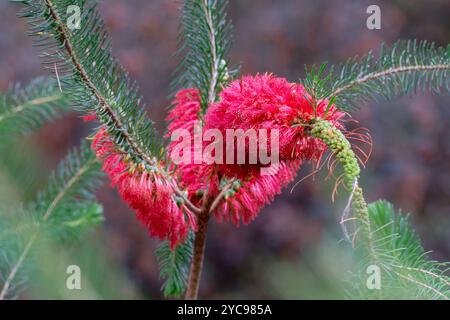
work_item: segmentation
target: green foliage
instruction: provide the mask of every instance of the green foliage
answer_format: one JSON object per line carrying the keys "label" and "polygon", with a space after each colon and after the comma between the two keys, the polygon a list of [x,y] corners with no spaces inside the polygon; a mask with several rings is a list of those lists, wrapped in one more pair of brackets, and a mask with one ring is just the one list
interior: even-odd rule
{"label": "green foliage", "polygon": [[84,233],[93,227],[103,222],[103,207],[98,202],[92,201],[81,201],[83,202],[74,201],[72,202],[66,202],[65,207],[58,212],[58,216],[54,216],[45,226],[47,231],[46,233],[51,235],[63,241],[67,242],[75,240],[79,240]]}
{"label": "green foliage", "polygon": [[[420,242],[419,238],[412,228],[407,217],[400,212],[396,212],[392,204],[385,201],[378,201],[368,206],[370,223],[372,231],[370,237],[374,246],[370,249],[367,241],[359,241],[356,248],[356,255],[359,260],[358,270],[349,278],[349,297],[361,299],[450,299],[450,278],[444,273],[447,271],[444,264],[429,260]],[[368,289],[366,282],[369,276],[366,271],[369,265],[379,266],[381,273],[381,289]]]}
{"label": "green foliage", "polygon": [[[2,291],[2,288],[6,280],[13,269],[16,262],[20,260],[21,253],[26,245],[26,239],[23,238],[24,232],[28,232],[32,231],[33,224],[29,222],[28,224],[19,224],[14,220],[7,216],[5,208],[0,208],[0,292],[0,300],[8,298],[13,299],[22,291],[27,280],[30,269],[30,264],[25,264],[16,271],[14,278],[12,278],[7,289]],[[23,216],[25,213],[23,208],[16,208],[14,214]]]}
{"label": "green foliage", "polygon": [[[104,28],[104,24],[96,8],[96,1],[74,0],[13,0],[26,6],[19,16],[27,19],[30,27],[29,34],[35,37],[36,45],[41,48],[43,63],[51,69],[57,68],[64,93],[73,96],[80,109],[89,114],[95,113],[99,121],[106,126],[108,132],[117,146],[127,153],[137,162],[145,162],[153,165],[162,152],[161,146],[152,122],[148,120],[146,113],[142,105],[136,84],[130,81],[126,72],[123,68],[111,55],[111,40]],[[81,16],[80,29],[69,29],[65,23],[68,16],[66,12],[69,5],[78,5],[81,10]]]}
{"label": "green foliage", "polygon": [[194,236],[191,232],[186,242],[177,246],[173,249],[170,248],[170,243],[166,241],[162,242],[156,252],[157,259],[160,265],[160,278],[165,279],[162,288],[165,297],[181,297],[185,290],[189,272],[189,266],[191,261],[192,255]]}
{"label": "green foliage", "polygon": [[174,90],[178,90],[182,88],[198,88],[201,94],[203,113],[208,105],[216,100],[218,94],[221,90],[223,85],[227,83],[236,70],[228,70],[228,53],[231,43],[230,39],[231,23],[226,20],[226,15],[227,1],[221,0],[187,0],[183,2],[181,23],[179,37],[179,48],[178,55],[183,57],[175,73],[176,78],[172,84]]}
{"label": "green foliage", "polygon": [[[450,299],[450,280],[443,272],[441,264],[428,260],[418,238],[409,224],[407,218],[396,212],[391,204],[380,201],[367,206],[362,189],[358,185],[360,170],[357,160],[346,137],[332,124],[327,121],[317,119],[310,131],[311,136],[318,138],[325,143],[339,162],[344,168],[344,185],[351,193],[347,207],[344,211],[342,221],[346,238],[352,242],[358,261],[357,271],[353,275],[349,281],[350,286],[349,297],[361,299],[372,299],[376,298],[391,299],[395,298],[424,299]],[[380,288],[367,286],[368,280],[373,267],[377,268],[381,274]],[[352,234],[347,233],[347,224],[352,224]],[[347,217],[351,206],[353,210],[354,217]]]}
{"label": "green foliage", "polygon": [[381,46],[379,56],[375,57],[372,52],[361,58],[355,57],[338,66],[333,66],[326,72],[327,65],[323,64],[318,68],[314,65],[310,71],[306,70],[306,79],[300,80],[315,100],[330,99],[340,108],[345,111],[351,111],[363,102],[373,98],[377,99],[382,98],[389,99],[398,95],[412,93],[429,90],[436,93],[450,92],[450,44],[447,48],[437,47],[434,43],[413,40],[415,41],[399,41],[393,44],[390,48],[384,45]]}
{"label": "green foliage", "polygon": [[24,283],[24,271],[28,264],[27,259],[29,252],[35,241],[40,238],[42,234],[50,234],[57,242],[78,238],[85,232],[102,221],[102,207],[95,202],[93,191],[98,187],[101,180],[100,165],[88,144],[83,142],[79,150],[74,150],[69,153],[51,176],[46,190],[37,196],[37,200],[23,207],[4,209],[0,211],[0,246],[2,250],[0,257],[0,299],[15,296],[20,288],[20,284]]}
{"label": "green foliage", "polygon": [[[87,143],[83,142],[79,150],[75,149],[69,152],[65,159],[60,163],[55,171],[51,174],[48,185],[46,190],[38,195],[37,199],[33,206],[35,212],[39,221],[52,220],[57,223],[62,222],[67,225],[70,225],[67,214],[70,210],[80,209],[79,205],[83,201],[93,202],[95,199],[93,192],[99,185],[102,175],[100,171],[101,165],[91,150]],[[84,223],[74,223],[79,220],[73,215],[73,226],[80,226]],[[92,214],[92,208],[89,210],[80,210],[80,212]]]}
{"label": "green foliage", "polygon": [[[349,297],[361,299],[391,299],[396,298],[419,299],[450,299],[450,281],[443,268],[443,264],[428,260],[426,253],[423,249],[417,236],[409,224],[408,219],[395,211],[393,206],[386,202],[377,202],[366,207],[362,190],[358,185],[358,175],[350,174],[351,179],[345,183],[351,193],[350,199],[355,215],[351,220],[354,225],[354,233],[349,237],[345,228],[346,235],[352,240],[359,263],[357,269],[349,280]],[[316,107],[324,98],[346,111],[350,111],[362,101],[380,97],[389,99],[397,95],[429,90],[436,93],[449,91],[450,87],[449,77],[450,67],[450,48],[436,48],[433,43],[410,41],[399,41],[390,48],[382,46],[379,57],[375,59],[371,52],[361,60],[355,58],[336,68],[331,67],[327,74],[325,63],[319,67],[313,66],[302,82],[310,95],[311,104]],[[377,266],[381,272],[381,289],[369,289],[366,282],[369,276],[367,272],[369,266]],[[339,156],[340,145],[324,140],[344,167],[349,165],[347,160]],[[348,208],[345,208],[343,218],[347,220]],[[350,186],[356,177],[354,188]],[[355,159],[356,167],[359,167]]]}
{"label": "green foliage", "polygon": [[13,134],[26,133],[42,125],[46,122],[54,119],[61,115],[63,111],[67,110],[70,102],[67,96],[63,95],[60,91],[55,80],[43,78],[36,78],[28,86],[22,87],[18,84],[14,85],[5,93],[0,96],[0,135],[2,139]]}

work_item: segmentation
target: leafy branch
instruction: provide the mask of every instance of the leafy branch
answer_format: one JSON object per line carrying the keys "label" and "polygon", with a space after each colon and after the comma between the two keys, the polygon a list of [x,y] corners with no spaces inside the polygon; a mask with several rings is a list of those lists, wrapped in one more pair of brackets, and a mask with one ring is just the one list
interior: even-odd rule
{"label": "leafy branch", "polygon": [[[230,46],[230,35],[231,25],[226,18],[226,9],[228,2],[223,0],[183,0],[182,15],[179,36],[179,46],[178,55],[182,57],[180,62],[175,72],[175,78],[172,85],[174,91],[184,88],[193,88],[198,89],[200,93],[202,110],[198,116],[200,120],[210,104],[215,102],[223,86],[227,84],[236,70],[229,71],[227,57]],[[202,206],[197,214],[198,230],[186,243],[176,247],[174,251],[167,250],[166,244],[162,244],[156,255],[160,262],[160,276],[165,279],[163,289],[166,295],[179,297],[186,289],[186,297],[190,298],[197,295],[199,277],[203,260],[206,228],[210,215],[213,210],[223,198],[223,193],[219,193],[213,200],[207,189],[203,195]],[[187,274],[191,262],[191,270],[188,278]]]}
{"label": "leafy branch", "polygon": [[158,247],[156,254],[160,267],[160,278],[164,279],[163,292],[166,297],[181,297],[186,289],[186,284],[189,273],[189,265],[192,259],[192,255],[194,236],[191,232],[186,242],[177,246],[172,251],[169,242],[165,241]]}
{"label": "leafy branch", "polygon": [[56,82],[50,79],[42,78],[36,78],[24,88],[18,84],[14,85],[5,93],[0,96],[0,133],[3,137],[8,134],[21,133],[25,133],[40,126],[47,121],[52,120],[60,116],[61,112],[67,110],[70,101],[67,96],[62,94],[56,86]]}
{"label": "leafy branch", "polygon": [[227,1],[219,0],[188,0],[183,2],[181,23],[179,37],[179,48],[178,53],[182,58],[175,72],[175,79],[172,84],[175,91],[181,88],[196,88],[201,92],[202,107],[204,113],[209,104],[216,101],[217,93],[221,91],[221,86],[225,84],[236,71],[236,70],[229,71],[227,57],[230,47],[231,24],[226,19],[226,13]]}
{"label": "leafy branch", "polygon": [[[367,248],[367,244],[361,241],[356,249],[356,255],[360,261],[357,272],[353,273],[348,282],[350,288],[348,295],[353,298],[362,299],[378,298],[391,299],[413,298],[418,299],[450,299],[450,278],[445,274],[448,270],[445,264],[429,260],[428,253],[424,251],[419,238],[412,228],[407,217],[400,212],[396,212],[392,204],[385,201],[378,201],[368,206],[369,218],[373,227],[371,237],[375,245],[376,259]],[[371,290],[367,288],[366,283],[367,274],[366,269],[371,262],[381,269],[381,282],[379,290]]]}
{"label": "leafy branch", "polygon": [[355,57],[336,67],[331,66],[326,73],[326,64],[321,65],[319,69],[315,66],[306,72],[306,77],[301,81],[307,89],[317,100],[332,99],[340,109],[347,111],[351,111],[361,103],[370,99],[381,97],[389,99],[398,95],[428,90],[437,93],[450,92],[450,45],[445,48],[426,41],[397,41],[390,48],[383,44],[378,57],[375,57],[371,51],[364,58]]}
{"label": "leafy branch", "polygon": [[[104,28],[104,24],[96,9],[96,4],[90,1],[78,0],[46,0],[42,1],[30,0],[17,0],[26,7],[20,15],[28,19],[30,27],[30,34],[36,37],[36,41],[40,47],[44,48],[41,55],[44,64],[53,66],[60,71],[62,87],[64,91],[74,95],[82,110],[90,114],[95,112],[97,117],[106,127],[118,147],[138,161],[154,165],[157,157],[161,155],[161,149],[152,123],[148,120],[141,104],[136,85],[130,82],[127,74],[111,55],[110,39]],[[65,24],[63,19],[66,9],[70,5],[77,5],[82,9],[81,29],[70,30]]]}
{"label": "leafy branch", "polygon": [[[89,114],[96,114],[96,118],[105,126],[113,142],[122,153],[127,155],[136,162],[159,169],[173,186],[176,194],[183,199],[187,207],[192,211],[198,213],[199,209],[189,201],[182,190],[180,190],[172,178],[161,166],[158,160],[162,157],[164,150],[152,122],[148,118],[140,98],[136,84],[131,82],[125,70],[111,55],[110,37],[105,30],[103,21],[98,13],[95,1],[75,0],[46,0],[42,1],[32,0],[13,0],[26,6],[20,15],[28,20],[30,27],[30,34],[36,37],[36,41],[40,47],[46,48],[41,55],[44,64],[53,66],[61,71],[61,83],[64,91],[72,95],[80,105],[81,110]],[[69,5],[77,5],[81,8],[82,16],[81,28],[72,30],[65,25],[62,17]]]}
{"label": "leafy branch", "polygon": [[[0,274],[4,281],[0,291],[0,300],[4,299],[11,294],[10,289],[16,287],[15,282],[17,276],[29,254],[31,248],[41,233],[46,231],[62,240],[80,236],[84,230],[88,229],[102,221],[102,209],[95,201],[94,191],[99,185],[101,180],[100,165],[88,144],[82,143],[80,149],[71,151],[61,163],[51,176],[46,190],[38,195],[36,201],[21,210],[16,208],[15,213],[20,212],[26,217],[25,221],[19,220],[21,227],[26,226],[25,231],[21,233],[21,238],[28,238],[22,246],[10,241],[10,236],[6,232],[14,227],[9,224],[8,228],[1,228],[0,243],[5,246],[6,250],[13,245],[18,251],[14,262],[10,262],[10,255],[0,257],[0,270],[7,269]],[[16,232],[20,229],[16,227]]]}
{"label": "leafy branch", "polygon": [[[324,142],[342,166],[344,171],[343,175],[343,184],[350,192],[349,206],[353,209],[353,217],[348,217],[345,209],[342,221],[344,225],[352,223],[353,231],[347,237],[351,242],[359,262],[357,271],[349,282],[352,287],[352,291],[357,299],[370,298],[401,298],[412,297],[417,298],[450,299],[450,279],[445,275],[441,264],[428,260],[418,238],[410,226],[406,218],[396,213],[392,205],[386,202],[382,201],[367,205],[362,190],[358,185],[360,174],[360,167],[350,144],[342,132],[331,123],[325,120],[317,119],[309,130],[310,134]],[[367,283],[367,275],[366,271],[369,266],[374,266],[382,270],[382,282],[379,288],[368,288]]]}

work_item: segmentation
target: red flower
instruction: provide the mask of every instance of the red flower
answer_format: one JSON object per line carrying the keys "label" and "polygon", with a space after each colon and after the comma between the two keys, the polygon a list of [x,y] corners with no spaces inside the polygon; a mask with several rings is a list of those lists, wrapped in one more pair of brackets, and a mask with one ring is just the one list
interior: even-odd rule
{"label": "red flower", "polygon": [[[309,101],[311,98],[302,85],[291,83],[285,79],[266,74],[254,76],[246,76],[239,80],[234,81],[220,93],[220,101],[212,105],[207,112],[205,122],[205,127],[219,129],[225,135],[226,129],[241,129],[245,131],[252,129],[256,130],[266,129],[268,133],[266,137],[270,137],[271,131],[275,129],[279,130],[279,144],[280,160],[300,159],[309,160],[320,157],[326,146],[319,141],[306,135],[304,126],[292,126],[296,124],[304,124],[316,117],[332,121],[339,127],[339,122],[345,114],[338,111],[333,104],[326,113],[328,102],[323,100],[315,110]],[[270,146],[270,140],[266,143]]]}
{"label": "red flower", "polygon": [[82,117],[83,121],[90,122],[88,121],[93,121],[97,119],[97,117],[95,113],[91,113],[91,114],[86,115]]}
{"label": "red flower", "polygon": [[[180,187],[188,191],[188,196],[193,203],[199,205],[201,197],[201,191],[208,189],[212,192],[212,190],[217,190],[218,185],[217,178],[213,173],[214,167],[203,162],[195,164],[194,159],[196,153],[202,156],[202,149],[198,150],[194,148],[194,135],[195,126],[199,124],[198,117],[201,111],[200,94],[197,89],[183,89],[178,92],[175,98],[172,102],[174,106],[170,112],[166,120],[170,121],[168,128],[167,138],[171,137],[173,133],[177,130],[183,129],[190,133],[191,155],[188,161],[177,164],[177,166],[172,165],[171,167],[174,171],[176,177],[180,182]],[[175,148],[181,141],[175,140],[169,142],[168,149],[168,153],[170,158]],[[198,128],[199,132],[197,134],[202,135],[202,129]]]}
{"label": "red flower", "polygon": [[231,220],[235,225],[239,225],[241,219],[245,225],[250,223],[264,206],[271,203],[276,195],[280,194],[283,188],[287,186],[295,177],[298,170],[301,164],[301,160],[285,161],[281,162],[277,173],[273,175],[263,175],[259,174],[250,177],[240,182],[240,186],[235,187],[226,197],[225,201],[215,210],[215,215],[219,221],[227,221]]}
{"label": "red flower", "polygon": [[174,192],[171,183],[156,170],[148,170],[143,166],[136,166],[132,162],[126,161],[124,155],[116,150],[113,143],[104,129],[100,129],[100,131],[95,135],[92,147],[95,151],[98,158],[102,160],[103,164],[103,170],[108,174],[111,179],[113,187],[117,186],[118,191],[124,201],[128,203],[136,212],[137,217],[146,227],[151,235],[163,239],[168,239],[172,247],[186,239],[189,229],[196,229],[196,223],[193,214],[180,202],[179,204],[174,198]]}
{"label": "red flower", "polygon": [[[214,215],[220,221],[231,221],[237,225],[242,221],[245,225],[254,219],[263,206],[271,202],[277,194],[293,180],[303,160],[318,159],[323,153],[326,145],[305,133],[305,125],[317,117],[331,121],[338,127],[342,127],[341,123],[344,113],[339,112],[333,104],[326,110],[329,102],[321,101],[314,109],[310,103],[311,98],[301,85],[290,83],[285,79],[267,75],[248,76],[233,82],[220,95],[220,101],[211,105],[204,118],[204,129],[196,130],[201,112],[200,93],[195,89],[186,89],[178,92],[173,102],[174,106],[167,118],[170,122],[166,137],[170,137],[181,129],[188,133],[189,144],[190,156],[184,159],[188,161],[175,164],[170,162],[176,152],[185,152],[177,149],[181,140],[171,141],[168,146],[169,168],[172,181],[168,181],[157,168],[151,169],[128,160],[121,152],[117,151],[104,129],[100,130],[94,138],[93,147],[97,155],[103,162],[103,168],[111,178],[113,186],[117,186],[120,195],[136,212],[139,219],[148,229],[151,235],[170,240],[172,246],[186,239],[189,229],[197,229],[194,215],[174,196],[173,183],[177,183],[182,189],[186,190],[189,200],[200,208],[202,204],[204,191],[213,198],[219,194],[220,186],[233,179],[233,187],[226,192],[225,197],[215,210]],[[241,130],[245,132],[250,129],[258,131],[257,139],[266,139],[267,150],[271,150],[271,133],[276,129],[279,133],[279,168],[273,175],[262,175],[260,170],[264,165],[261,161],[254,164],[209,164],[203,161],[202,156],[206,142],[202,142],[197,150],[194,139],[209,129],[219,129],[223,138],[223,153],[226,158],[227,129]],[[247,160],[251,149],[247,140],[244,150],[238,150],[234,140],[235,152],[245,151]],[[266,137],[260,137],[259,129],[266,129]],[[194,162],[198,154],[200,163]],[[258,154],[260,145],[258,140]]]}
{"label": "red flower", "polygon": [[[238,174],[229,169],[237,166],[209,164],[204,163],[194,164],[192,151],[190,163],[182,163],[177,166],[175,172],[181,187],[189,191],[189,199],[195,204],[201,206],[202,194],[207,189],[210,196],[215,197],[219,194],[220,177],[225,175],[229,177],[238,178],[234,185],[234,188],[227,193],[226,197],[213,213],[219,221],[231,221],[238,226],[241,221],[245,224],[250,223],[257,215],[263,206],[271,202],[277,194],[294,179],[301,163],[300,159],[292,161],[282,161],[276,174],[270,175],[261,175],[258,166],[256,170],[247,169],[250,166],[242,166]],[[167,119],[172,121],[169,126],[169,131],[166,137],[171,136],[174,131],[181,128],[190,132],[193,140],[194,129],[200,110],[200,96],[197,90],[191,89],[180,90],[173,102],[174,106]],[[167,146],[170,154],[179,141],[173,141]]]}
{"label": "red flower", "polygon": [[[166,120],[170,122],[168,126],[168,132],[165,137],[169,137],[176,130],[181,129],[185,129],[193,134],[195,121],[198,121],[198,115],[201,111],[200,98],[200,92],[196,89],[183,89],[176,94],[175,98],[172,102],[174,105],[166,119]],[[173,147],[174,143],[170,143],[168,148],[169,150]]]}

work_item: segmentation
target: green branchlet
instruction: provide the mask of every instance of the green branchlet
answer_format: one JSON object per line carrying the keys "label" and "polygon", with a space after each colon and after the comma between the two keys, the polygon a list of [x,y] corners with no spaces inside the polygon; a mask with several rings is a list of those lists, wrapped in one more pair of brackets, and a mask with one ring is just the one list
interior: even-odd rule
{"label": "green branchlet", "polygon": [[382,45],[377,56],[370,52],[365,56],[351,58],[346,62],[339,65],[327,67],[326,62],[319,67],[313,66],[310,70],[306,70],[305,78],[300,80],[307,90],[317,101],[333,99],[336,106],[341,109],[348,112],[358,108],[364,102],[371,100],[390,99],[396,96],[405,94],[428,91],[440,94],[447,94],[450,89],[450,45],[439,47],[434,43],[426,41],[408,40],[409,41],[400,40],[390,46]]}
{"label": "green branchlet", "polygon": [[370,222],[368,216],[368,211],[367,204],[364,198],[363,190],[358,184],[361,170],[356,156],[352,148],[350,143],[345,136],[342,131],[337,128],[332,122],[318,118],[314,122],[314,123],[310,132],[311,136],[319,139],[324,142],[342,166],[344,171],[344,184],[347,189],[351,191],[352,203],[352,208],[356,217],[369,229],[368,235],[370,233]]}
{"label": "green branchlet", "polygon": [[71,103],[68,95],[64,95],[59,89],[55,80],[47,78],[36,78],[24,87],[19,84],[12,86],[7,92],[0,94],[0,133],[3,143],[6,137],[14,136],[20,133],[28,133],[49,121],[51,121],[65,113],[69,108]]}
{"label": "green branchlet", "polygon": [[334,126],[331,122],[321,119],[317,119],[314,123],[313,127],[311,130],[311,135],[323,141],[343,166],[345,174],[345,184],[347,188],[352,189],[355,179],[358,179],[360,174],[360,169],[357,158],[352,150],[349,142],[341,131]]}

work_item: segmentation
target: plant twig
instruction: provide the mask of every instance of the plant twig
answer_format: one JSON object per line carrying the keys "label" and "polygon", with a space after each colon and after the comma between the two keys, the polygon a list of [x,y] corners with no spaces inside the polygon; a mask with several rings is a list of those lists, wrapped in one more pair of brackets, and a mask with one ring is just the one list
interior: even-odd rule
{"label": "plant twig", "polygon": [[393,68],[379,72],[371,73],[365,76],[359,78],[337,89],[329,95],[328,100],[338,95],[344,91],[348,90],[354,87],[376,79],[388,76],[399,73],[405,73],[415,71],[422,71],[445,70],[450,70],[450,65],[440,64],[438,65],[423,65],[411,66],[399,67]]}
{"label": "plant twig", "polygon": [[216,44],[216,31],[213,24],[213,20],[211,10],[206,0],[202,2],[205,16],[208,26],[209,30],[209,34],[211,49],[211,79],[209,88],[208,93],[208,103],[214,103],[216,96],[216,87],[218,82],[219,68],[219,63]]}
{"label": "plant twig", "polygon": [[17,114],[22,112],[28,108],[37,105],[49,103],[59,100],[62,96],[58,96],[54,95],[54,96],[41,97],[34,99],[33,99],[15,107],[4,114],[0,116],[0,122]]}
{"label": "plant twig", "polygon": [[198,229],[195,235],[193,254],[187,286],[185,297],[186,300],[193,300],[197,299],[203,265],[204,256],[206,243],[206,238],[209,216],[209,208],[205,207],[204,208],[201,213],[198,217]]}
{"label": "plant twig", "polygon": [[29,240],[19,258],[9,273],[8,276],[5,281],[4,284],[0,293],[0,300],[4,300],[13,281],[24,261],[28,254],[28,253],[37,237],[38,232],[35,232]]}
{"label": "plant twig", "polygon": [[[188,209],[198,216],[201,212],[201,209],[194,205],[186,196],[183,192],[178,186],[176,182],[173,183],[174,191],[175,193],[183,199],[184,203]],[[168,179],[167,175],[166,178],[167,179]]]}
{"label": "plant twig", "polygon": [[213,212],[217,207],[223,199],[223,198],[225,194],[232,186],[235,179],[231,179],[228,184],[224,186],[224,187],[221,191],[213,201],[211,206],[209,210],[209,214],[212,214]]}

